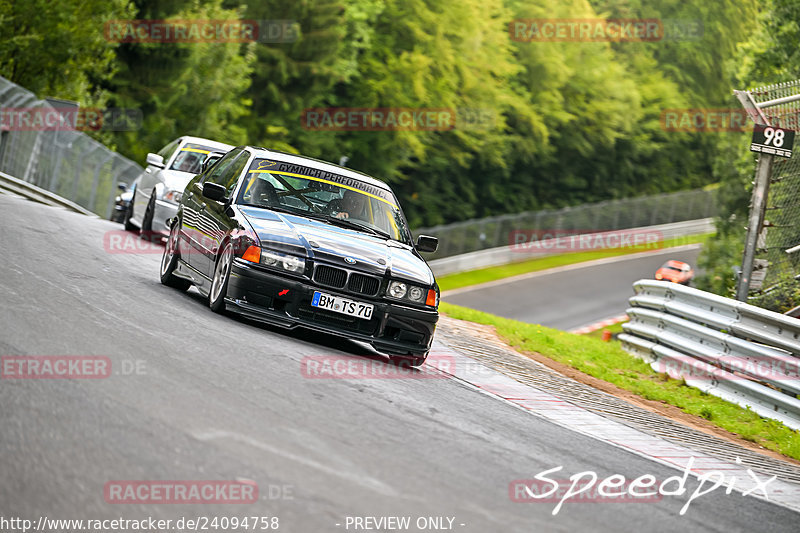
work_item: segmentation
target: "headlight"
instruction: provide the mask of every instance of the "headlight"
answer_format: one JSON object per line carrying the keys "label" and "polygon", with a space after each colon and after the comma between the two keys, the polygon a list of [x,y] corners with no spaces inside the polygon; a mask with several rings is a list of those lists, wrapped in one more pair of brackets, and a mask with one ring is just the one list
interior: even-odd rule
{"label": "headlight", "polygon": [[398,281],[394,281],[390,283],[388,290],[389,294],[391,297],[401,299],[406,295],[407,289],[406,284]]}
{"label": "headlight", "polygon": [[176,203],[180,203],[182,196],[182,191],[176,190],[166,190],[162,197],[164,200]]}
{"label": "headlight", "polygon": [[425,293],[421,287],[413,286],[408,290],[408,298],[413,301],[418,302],[422,301]]}
{"label": "headlight", "polygon": [[268,266],[280,268],[290,272],[303,272],[305,265],[305,261],[302,259],[294,256],[282,255],[262,248],[260,263]]}
{"label": "headlight", "polygon": [[435,290],[419,286],[406,284],[405,282],[395,281],[391,281],[387,289],[387,296],[391,298],[411,302],[418,304],[424,304],[433,307],[438,307],[438,298]]}

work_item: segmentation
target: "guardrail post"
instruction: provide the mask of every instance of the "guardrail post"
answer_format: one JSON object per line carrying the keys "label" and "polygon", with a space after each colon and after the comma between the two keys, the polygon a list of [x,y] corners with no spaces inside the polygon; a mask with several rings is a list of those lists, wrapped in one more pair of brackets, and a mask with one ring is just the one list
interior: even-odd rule
{"label": "guardrail post", "polygon": [[736,299],[740,301],[746,301],[748,297],[758,239],[763,223],[767,200],[773,159],[773,154],[762,154],[759,158],[753,192],[743,254],[742,267],[737,286]]}
{"label": "guardrail post", "polygon": [[[90,193],[90,197],[88,205],[89,209],[94,211],[97,190],[99,183],[99,176],[102,168],[109,160],[113,158],[113,154],[109,153],[98,161],[95,168],[92,187]],[[110,198],[114,198],[115,194],[114,187],[117,185],[114,185],[111,190],[110,194]]]}
{"label": "guardrail post", "polygon": [[91,147],[87,150],[78,153],[78,155],[75,160],[75,169],[73,182],[72,187],[72,193],[70,200],[77,203],[78,189],[78,185],[80,181],[81,171],[84,170],[83,165],[84,158],[93,152],[97,147]]}
{"label": "guardrail post", "polygon": [[[736,299],[740,301],[746,301],[748,297],[758,238],[762,228],[768,195],[773,159],[773,155],[761,153],[758,162],[754,184],[744,248],[741,271],[737,284]],[[754,122],[761,125],[770,126],[769,121],[749,92],[745,91],[733,91],[736,96]]]}
{"label": "guardrail post", "polygon": [[64,155],[63,153],[64,147],[58,143],[54,141],[53,145],[56,149],[56,161],[54,169],[52,175],[51,175],[49,184],[46,188],[52,192],[56,191],[56,184],[60,174]]}

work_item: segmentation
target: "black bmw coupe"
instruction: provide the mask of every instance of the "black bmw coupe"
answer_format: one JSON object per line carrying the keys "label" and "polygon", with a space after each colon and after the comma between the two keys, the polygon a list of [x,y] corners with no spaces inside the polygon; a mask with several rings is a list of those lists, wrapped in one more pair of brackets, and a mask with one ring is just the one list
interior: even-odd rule
{"label": "black bmw coupe", "polygon": [[217,313],[226,310],[287,328],[302,326],[364,341],[395,360],[415,366],[423,364],[431,347],[438,316],[439,289],[432,272],[420,253],[436,251],[438,239],[422,235],[414,242],[399,204],[388,185],[362,173],[314,159],[242,145],[205,165],[203,171],[191,180],[184,191],[176,216],[172,221],[160,271],[162,284],[184,290],[194,284]]}

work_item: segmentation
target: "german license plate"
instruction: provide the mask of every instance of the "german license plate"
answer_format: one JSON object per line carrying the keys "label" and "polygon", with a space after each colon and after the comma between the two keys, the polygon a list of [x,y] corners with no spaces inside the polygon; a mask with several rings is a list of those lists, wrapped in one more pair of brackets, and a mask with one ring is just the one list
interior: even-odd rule
{"label": "german license plate", "polygon": [[367,320],[371,319],[373,312],[374,306],[370,304],[351,300],[316,291],[315,290],[311,303],[313,307],[329,310],[334,312]]}

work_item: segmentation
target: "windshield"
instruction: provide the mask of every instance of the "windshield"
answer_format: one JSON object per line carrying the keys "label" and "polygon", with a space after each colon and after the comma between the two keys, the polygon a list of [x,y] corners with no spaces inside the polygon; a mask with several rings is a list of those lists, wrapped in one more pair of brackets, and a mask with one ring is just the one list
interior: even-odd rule
{"label": "windshield", "polygon": [[411,245],[411,236],[404,222],[396,200],[390,191],[354,179],[315,169],[267,159],[254,159],[248,170],[237,203],[284,211],[369,233],[379,235]]}
{"label": "windshield", "polygon": [[175,170],[197,174],[201,172],[202,168],[202,163],[210,152],[220,150],[194,143],[187,143],[181,148],[170,167],[170,170]]}
{"label": "windshield", "polygon": [[671,263],[665,263],[661,268],[663,269],[675,271],[679,272],[683,272],[685,270],[689,270],[685,267],[680,267],[675,265]]}

